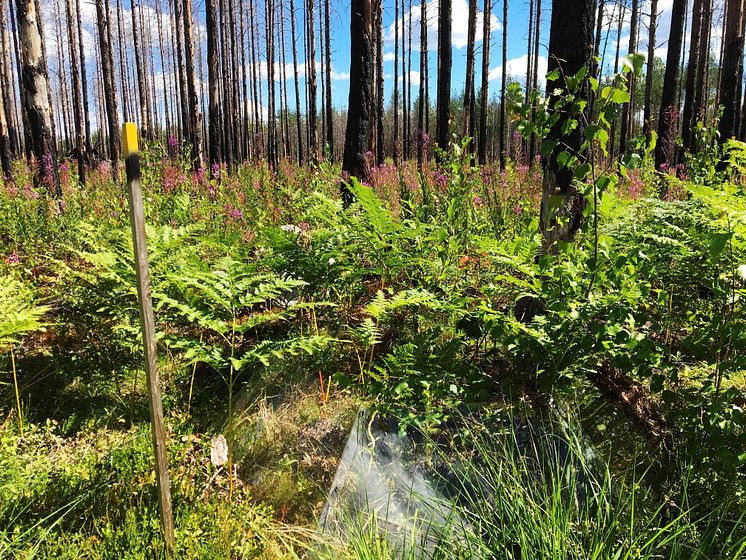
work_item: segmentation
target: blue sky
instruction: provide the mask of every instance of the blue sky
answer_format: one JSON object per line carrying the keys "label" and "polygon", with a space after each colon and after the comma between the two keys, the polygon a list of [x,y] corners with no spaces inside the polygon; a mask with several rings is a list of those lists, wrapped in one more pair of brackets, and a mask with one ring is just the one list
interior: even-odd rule
{"label": "blue sky", "polygon": [[[349,2],[331,0],[332,67],[333,71],[332,96],[335,109],[345,109],[348,103],[349,41]],[[529,6],[529,0],[513,0],[509,2],[508,25],[508,76],[520,82],[525,81]],[[169,50],[164,48],[167,67],[164,73],[160,70],[159,29],[166,46],[170,45],[172,39],[166,15],[159,22],[155,10],[155,3],[159,1],[165,10],[168,0],[141,0],[149,28],[142,32],[143,40],[151,43],[157,70],[155,86],[158,95],[162,95],[164,79],[169,90],[176,85]],[[64,0],[42,0],[46,40],[52,78],[53,97],[59,95],[62,83],[69,83],[69,64],[57,60],[57,44],[55,34],[55,17],[57,12],[64,18]],[[452,90],[455,95],[464,87],[468,13],[467,0],[453,0],[453,61]],[[492,33],[490,64],[490,94],[495,95],[499,88],[501,74],[502,20],[502,0],[494,0],[490,18]],[[89,61],[90,90],[88,96],[93,96],[97,86],[92,64],[97,60],[95,9],[91,0],[82,0],[85,50]],[[393,89],[393,68],[394,6],[392,1],[384,0],[384,68],[386,97],[390,99]],[[435,100],[437,53],[437,0],[428,0],[428,34],[431,100]],[[418,0],[412,4],[412,86],[413,98],[417,96],[419,77],[419,52],[420,4]],[[607,8],[604,15],[604,39],[608,22],[612,22],[607,45],[606,68],[611,68],[617,40],[616,25],[619,14],[616,1],[606,0]],[[655,54],[665,58],[672,0],[658,0],[659,27]],[[202,67],[206,73],[206,36],[204,26],[204,0],[194,0],[195,40],[202,59]],[[545,74],[548,37],[552,0],[543,0],[539,68],[540,75]],[[283,0],[285,4],[286,58],[290,104],[294,107],[288,0]],[[647,48],[649,0],[640,0],[642,19],[638,52],[645,52]],[[482,0],[478,2],[476,81],[481,81]],[[719,49],[723,0],[716,0],[713,33],[713,50]],[[128,9],[129,2],[124,0],[123,32],[126,43],[131,41],[131,15]],[[627,52],[629,39],[629,9],[627,11],[620,39],[622,55]],[[266,61],[262,51],[259,71],[265,81],[264,94],[261,105],[266,107]],[[302,0],[296,0],[296,29],[302,29]],[[262,10],[263,0],[255,0],[257,6],[254,21],[263,22]],[[303,41],[298,38],[299,62],[304,62]],[[239,0],[227,0],[237,9]],[[317,47],[317,72],[321,57]],[[116,34],[116,18],[112,18],[113,30]],[[305,107],[305,97],[302,92],[302,107]],[[260,43],[264,44],[262,25]],[[69,47],[63,40],[63,52]]]}

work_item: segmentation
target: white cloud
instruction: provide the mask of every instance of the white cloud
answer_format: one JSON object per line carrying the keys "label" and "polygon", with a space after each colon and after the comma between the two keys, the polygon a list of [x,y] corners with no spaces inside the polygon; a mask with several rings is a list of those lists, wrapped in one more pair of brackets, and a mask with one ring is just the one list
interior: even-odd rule
{"label": "white cloud", "polygon": [[[525,85],[525,81],[527,68],[528,58],[527,53],[519,57],[507,60],[507,74],[508,80],[515,79]],[[539,56],[538,61],[538,72],[540,87],[543,88],[547,71],[547,59],[543,56]],[[490,81],[501,80],[503,69],[502,64],[489,71],[488,77]]]}
{"label": "white cloud", "polygon": [[[468,40],[468,0],[453,0],[452,7],[452,44],[457,50],[466,47]],[[420,48],[421,8],[422,4],[412,7],[411,12],[401,13],[398,21],[399,41],[402,41],[402,34],[409,31],[410,15],[412,28],[412,50],[418,52]],[[427,35],[428,51],[437,51],[438,21],[438,0],[429,0],[427,4]],[[476,43],[481,42],[484,17],[483,11],[478,11],[476,21]],[[384,35],[384,42],[392,48],[395,37],[395,24],[391,23],[386,29]],[[501,30],[501,25],[497,18],[494,14],[490,14],[490,26],[493,31]],[[384,54],[384,61],[393,60],[393,55],[389,58]],[[408,46],[409,37],[407,32],[406,41]]]}

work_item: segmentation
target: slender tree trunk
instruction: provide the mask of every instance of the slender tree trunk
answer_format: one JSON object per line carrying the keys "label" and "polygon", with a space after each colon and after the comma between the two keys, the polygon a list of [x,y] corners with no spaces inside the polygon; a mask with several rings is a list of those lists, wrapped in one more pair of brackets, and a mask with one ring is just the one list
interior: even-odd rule
{"label": "slender tree trunk", "polygon": [[694,103],[698,66],[700,59],[699,52],[701,48],[702,26],[704,3],[705,0],[694,0],[692,15],[691,32],[685,91],[685,95],[682,130],[682,137],[685,148],[691,151],[694,149],[694,140],[693,129],[696,122],[696,116],[697,110]]}
{"label": "slender tree trunk", "polygon": [[422,16],[421,16],[425,26],[424,37],[424,47],[422,53],[424,60],[424,106],[425,131],[429,136],[430,132],[430,119],[429,86],[429,62],[427,32],[427,23],[428,19],[427,12],[427,1],[422,1],[421,12],[422,10]]}
{"label": "slender tree trunk", "polygon": [[399,54],[399,0],[394,0],[395,7],[394,26],[394,31],[395,35],[394,42],[394,76],[393,111],[393,159],[395,164],[399,163],[399,152],[398,148],[399,140]]}
{"label": "slender tree trunk", "polygon": [[76,141],[76,153],[78,165],[78,174],[80,183],[84,185],[86,181],[85,150],[85,131],[83,121],[84,121],[80,80],[80,72],[78,64],[79,57],[78,50],[78,44],[74,35],[75,31],[73,16],[73,0],[66,0],[66,15],[68,31],[68,42],[70,53],[72,80],[73,100]]}
{"label": "slender tree trunk", "polygon": [[[620,129],[620,149],[621,153],[625,153],[627,149],[627,142],[632,132],[632,123],[635,110],[634,104],[636,85],[636,75],[633,71],[629,76],[628,88],[630,95],[630,99],[629,103],[625,104],[622,109],[622,117]],[[639,0],[632,0],[632,7],[630,33],[629,53],[636,53],[637,47],[637,34],[639,18]]]}
{"label": "slender tree trunk", "polygon": [[284,99],[284,144],[285,158],[289,158],[291,154],[290,138],[289,109],[287,87],[286,55],[285,30],[284,0],[280,0],[280,17],[279,21],[280,27],[281,53],[281,74],[283,86],[283,90],[282,95]]}
{"label": "slender tree trunk", "polygon": [[412,82],[411,78],[412,56],[412,0],[408,1],[408,39],[407,62],[407,99],[405,111],[405,141],[404,145],[405,151],[405,159],[409,159],[411,155],[412,134],[411,129],[412,91],[411,93]]}
{"label": "slender tree trunk", "polygon": [[182,128],[183,138],[193,141],[193,133],[191,129],[192,119],[190,107],[190,97],[185,69],[184,50],[184,46],[185,41],[182,34],[185,31],[183,26],[185,22],[181,0],[172,0],[174,9],[174,17],[176,24],[173,30],[175,37],[176,58],[178,82],[178,88],[180,104],[179,103]]}
{"label": "slender tree trunk", "polygon": [[[573,185],[573,169],[566,167],[559,169],[556,152],[568,148],[581,158],[580,149],[584,134],[582,120],[576,128],[565,136],[562,131],[567,116],[561,115],[557,123],[551,128],[548,138],[560,140],[564,145],[544,159],[544,174],[540,224],[545,247],[553,247],[557,240],[570,241],[581,225],[585,197]],[[584,67],[590,68],[592,63],[594,22],[596,8],[594,0],[553,0],[549,45],[548,73],[561,66],[562,72],[557,80],[547,80],[547,93],[552,104],[557,98],[554,91],[567,92],[564,76],[573,76]],[[582,86],[579,97],[589,97],[590,87]],[[559,206],[553,203],[558,200]]]}
{"label": "slender tree trunk", "polygon": [[249,0],[249,19],[251,23],[251,38],[250,42],[252,66],[251,65],[252,86],[254,137],[255,152],[258,158],[259,150],[259,146],[264,144],[261,138],[262,127],[261,122],[262,117],[260,106],[261,103],[258,91],[259,76],[257,51],[256,44],[256,31],[254,15],[254,0]]}
{"label": "slender tree trunk", "polygon": [[701,40],[699,52],[700,59],[697,65],[697,75],[695,80],[693,125],[700,121],[706,124],[707,120],[707,107],[709,99],[710,53],[710,43],[712,28],[712,13],[713,9],[712,0],[705,0],[702,14],[701,35]]}
{"label": "slender tree trunk", "polygon": [[[150,115],[149,105],[147,101],[147,88],[145,80],[144,59],[140,42],[140,37],[138,29],[138,12],[135,4],[135,0],[130,0],[132,23],[132,31],[136,71],[137,76],[138,92],[140,111],[140,119],[142,131],[142,135],[146,138],[152,138],[152,125]],[[81,52],[83,52],[82,39],[81,40]],[[83,63],[81,68],[85,68]]]}
{"label": "slender tree trunk", "polygon": [[[623,1],[620,5],[620,9],[617,30],[617,42],[614,63],[613,73],[615,76],[618,72],[618,66],[619,62],[621,45],[621,34],[626,12],[626,2]],[[611,160],[615,157],[617,123],[618,120],[615,114],[610,129],[610,146]]]}
{"label": "slender tree trunk", "polygon": [[425,103],[425,86],[424,82],[426,61],[427,37],[426,6],[426,0],[421,0],[420,43],[420,63],[418,117],[417,153],[418,167],[422,167],[425,144],[424,141],[424,116],[426,110]]}
{"label": "slender tree trunk", "polygon": [[209,155],[211,167],[211,174],[215,174],[215,166],[219,166],[222,162],[222,143],[219,82],[220,81],[218,33],[217,20],[217,0],[205,0],[205,7],[207,46],[208,83],[209,93]]}
{"label": "slender tree trunk", "polygon": [[531,74],[533,66],[533,36],[535,23],[534,20],[534,7],[535,5],[534,0],[529,0],[529,19],[528,24],[529,26],[527,40],[527,64],[525,86],[525,102],[528,103],[532,87],[532,83]]}
{"label": "slender tree trunk", "polygon": [[[532,79],[533,89],[538,90],[538,64],[540,43],[541,21],[541,13],[542,5],[541,0],[536,0],[535,10],[534,43]],[[528,154],[529,158],[529,164],[532,165],[535,158],[537,146],[537,140],[536,136],[532,134],[529,143],[529,150]],[[532,110],[531,115],[534,116],[534,111]]]}
{"label": "slender tree trunk", "polygon": [[299,164],[302,164],[304,160],[302,127],[301,120],[301,112],[299,80],[298,64],[297,59],[297,49],[295,25],[295,15],[294,0],[290,0],[291,39],[293,60],[294,76],[294,81],[296,108],[296,121],[297,143],[297,155]]}
{"label": "slender tree trunk", "polygon": [[452,56],[451,31],[452,22],[451,18],[452,8],[452,0],[440,0],[438,31],[439,58],[438,79],[438,97],[437,144],[444,152],[448,150],[451,84]]}
{"label": "slender tree trunk", "polygon": [[502,65],[501,88],[500,120],[499,137],[499,157],[501,170],[506,168],[506,121],[507,113],[506,109],[507,97],[507,39],[508,17],[508,0],[503,0],[502,45]]}
{"label": "slender tree trunk", "polygon": [[[1,96],[0,94],[0,170],[3,178],[10,178],[12,175],[12,166],[11,143],[6,115],[5,102],[5,93],[4,88]],[[4,86],[0,82],[0,87]]]}
{"label": "slender tree trunk", "polygon": [[242,147],[244,140],[244,129],[241,116],[240,82],[239,59],[237,45],[237,31],[236,12],[233,1],[227,4],[229,16],[229,27],[228,31],[229,39],[231,76],[230,89],[231,109],[232,143],[233,147],[232,156],[233,160],[236,164],[243,160]]}
{"label": "slender tree trunk", "polygon": [[[175,65],[171,63],[173,58],[168,59],[167,51],[164,47],[163,33],[164,23],[161,7],[161,0],[156,0],[155,4],[156,10],[157,31],[158,39],[158,48],[160,59],[164,109],[166,122],[166,129],[167,135],[170,134],[172,122],[176,122],[177,134],[181,139],[181,135],[182,127],[178,124],[183,122],[179,102],[169,104],[169,97],[173,100],[171,85],[172,81],[177,73]],[[173,120],[169,107],[173,107],[178,116]],[[167,20],[169,28],[173,31],[173,27],[170,15]],[[155,71],[153,66],[153,83],[155,83]]]}
{"label": "slender tree trunk", "polygon": [[309,48],[306,63],[310,65],[308,72],[308,121],[310,141],[309,144],[309,159],[313,162],[317,162],[319,158],[318,129],[317,122],[317,96],[316,73],[316,63],[315,61],[316,55],[314,19],[314,0],[307,0],[307,6],[306,14],[308,19],[308,23],[307,27]]}
{"label": "slender tree trunk", "polygon": [[657,24],[657,0],[651,0],[650,9],[651,9],[648,40],[647,67],[645,85],[644,118],[644,131],[647,137],[654,128],[652,120],[653,111],[652,102],[652,94],[654,71],[654,65]]}
{"label": "slender tree trunk", "polygon": [[[468,0],[467,48],[466,57],[466,72],[464,96],[463,104],[464,106],[462,128],[462,137],[471,136],[472,132],[470,128],[471,116],[474,112],[474,108],[475,64],[474,58],[476,33],[476,24],[477,0]],[[472,137],[472,152],[474,141]]]}
{"label": "slender tree trunk", "polygon": [[274,50],[274,0],[267,0],[266,7],[266,17],[267,21],[266,34],[266,56],[268,64],[268,140],[267,159],[271,169],[275,169],[278,163],[277,150],[277,136],[275,102],[275,85]]}
{"label": "slender tree trunk", "polygon": [[62,27],[59,1],[54,1],[55,30],[55,34],[57,69],[59,88],[57,99],[59,109],[56,114],[60,117],[63,131],[61,145],[63,155],[70,145],[70,129],[69,124],[72,120],[69,116],[69,98],[67,87],[68,82],[65,71],[68,66],[66,58],[63,51]]}
{"label": "slender tree trunk", "polygon": [[384,81],[383,58],[383,27],[382,22],[383,4],[383,0],[376,0],[375,8],[376,12],[375,16],[376,20],[375,25],[376,59],[376,107],[375,111],[376,115],[376,132],[377,162],[379,166],[383,164],[385,159],[384,109]]}
{"label": "slender tree trunk", "polygon": [[119,67],[119,72],[120,90],[122,101],[122,109],[124,121],[127,122],[131,120],[130,113],[126,75],[126,68],[124,50],[125,41],[122,20],[122,7],[121,0],[117,0],[116,4],[117,20],[117,48]]}
{"label": "slender tree trunk", "polygon": [[742,26],[743,20],[744,0],[727,0],[727,22],[724,40],[724,52],[719,97],[720,103],[723,107],[723,113],[719,123],[720,141],[724,142],[736,135],[738,122],[738,114],[737,93],[741,86],[743,70],[743,44],[744,30]]}
{"label": "slender tree trunk", "polygon": [[104,94],[106,109],[108,129],[109,149],[113,181],[118,182],[119,176],[120,143],[118,114],[111,42],[110,13],[103,0],[96,0],[97,19],[99,30],[99,37],[100,59],[102,67]]}
{"label": "slender tree trunk", "polygon": [[0,87],[2,91],[6,122],[8,131],[10,158],[16,158],[20,153],[20,135],[17,123],[16,114],[14,82],[12,78],[12,69],[10,56],[11,52],[11,47],[6,26],[7,21],[6,14],[6,0],[0,0]]}
{"label": "slender tree trunk", "polygon": [[334,161],[334,131],[333,114],[331,88],[331,71],[330,22],[330,0],[324,0],[325,22],[325,55],[326,95],[326,104],[325,108],[326,116],[326,143],[328,146],[330,160]]}
{"label": "slender tree trunk", "polygon": [[[345,138],[345,146],[343,158],[343,171],[362,180],[366,179],[365,152],[369,143],[369,135],[371,130],[373,87],[372,5],[370,0],[351,0],[350,82],[348,108],[348,117]],[[342,183],[343,202],[348,205],[351,201],[351,193]]]}
{"label": "slender tree trunk", "polygon": [[480,165],[484,165],[486,161],[487,129],[488,105],[489,75],[490,46],[491,0],[484,0],[483,9],[482,71],[481,79],[480,100],[479,132],[478,149],[478,160]]}
{"label": "slender tree trunk", "polygon": [[[187,89],[187,97],[190,121],[189,125],[191,136],[191,145],[192,163],[195,170],[203,167],[202,144],[202,118],[200,113],[196,82],[196,78],[194,58],[193,27],[192,0],[184,0],[183,13],[184,37]],[[182,0],[174,0],[177,4]]]}
{"label": "slender tree trunk", "polygon": [[16,5],[17,10],[18,34],[21,52],[23,101],[25,105],[25,110],[29,123],[31,145],[38,168],[38,179],[40,184],[46,186],[57,197],[61,197],[61,192],[57,164],[56,144],[53,129],[53,116],[49,96],[49,83],[42,45],[42,36],[36,6],[34,0],[17,0]]}
{"label": "slender tree trunk", "polygon": [[250,107],[248,79],[248,70],[246,64],[247,59],[246,54],[246,12],[244,4],[244,0],[239,0],[239,9],[240,39],[238,43],[240,54],[240,68],[243,103],[242,104],[242,118],[241,120],[243,141],[242,146],[242,155],[243,159],[249,159],[253,158],[252,135],[250,121]]}
{"label": "slender tree trunk", "polygon": [[[600,58],[601,51],[600,49],[602,30],[604,18],[605,0],[599,0],[598,6],[596,26],[596,31],[594,43],[594,55],[596,58]],[[594,61],[594,70],[593,75],[597,80],[603,70],[602,60],[598,62]]]}

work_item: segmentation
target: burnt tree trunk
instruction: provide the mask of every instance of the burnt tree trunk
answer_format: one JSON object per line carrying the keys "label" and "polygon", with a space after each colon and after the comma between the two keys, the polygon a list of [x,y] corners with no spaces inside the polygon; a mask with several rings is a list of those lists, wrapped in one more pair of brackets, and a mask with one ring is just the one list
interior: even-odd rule
{"label": "burnt tree trunk", "polygon": [[723,62],[721,69],[721,76],[719,96],[720,103],[723,107],[723,113],[719,123],[720,141],[724,142],[737,134],[738,112],[737,93],[741,86],[743,67],[743,37],[744,31],[742,26],[743,20],[744,0],[727,0],[727,21],[723,47],[724,51]]}
{"label": "burnt tree trunk", "polygon": [[219,64],[219,53],[217,21],[217,0],[206,0],[205,8],[207,43],[208,86],[209,94],[209,156],[211,167],[211,174],[215,175],[215,166],[219,166],[222,162],[222,140],[219,83],[220,79]]}
{"label": "burnt tree trunk", "polygon": [[3,102],[8,130],[10,158],[16,158],[20,153],[20,132],[17,125],[16,114],[15,93],[13,84],[11,60],[11,48],[8,36],[8,30],[6,27],[6,0],[0,0],[0,89],[2,89]]}
{"label": "burnt tree trunk", "polygon": [[[372,9],[371,0],[351,0],[350,49],[350,81],[348,105],[348,112],[342,170],[352,176],[365,180],[365,153],[368,145],[371,128],[373,89]],[[345,204],[351,203],[351,193],[342,182],[342,196]]]}
{"label": "burnt tree trunk", "polygon": [[307,9],[306,13],[308,20],[307,28],[308,38],[308,47],[306,61],[310,66],[308,70],[308,106],[307,110],[308,114],[309,138],[309,159],[313,162],[319,161],[319,144],[317,118],[317,94],[316,71],[316,61],[315,63],[316,54],[314,20],[314,0],[306,0]]}
{"label": "burnt tree trunk", "polygon": [[[195,170],[203,167],[202,142],[202,119],[199,108],[194,57],[193,26],[192,0],[184,0],[183,13],[185,58],[187,85],[187,95],[191,141],[192,164]],[[178,3],[182,0],[174,0]]]}
{"label": "burnt tree trunk", "polygon": [[132,23],[132,31],[135,61],[137,80],[140,115],[140,123],[143,137],[148,138],[152,138],[152,125],[149,105],[147,99],[147,88],[145,79],[144,58],[144,54],[141,47],[137,13],[135,4],[135,0],[130,0]]}
{"label": "burnt tree trunk", "polygon": [[653,112],[652,99],[654,60],[654,53],[656,40],[657,22],[657,0],[651,0],[650,11],[651,9],[649,28],[648,41],[647,64],[645,87],[644,114],[644,133],[649,136],[650,132],[654,129],[652,119]]}
{"label": "burnt tree trunk", "polygon": [[[473,136],[473,128],[471,125],[471,118],[475,110],[474,106],[475,66],[474,56],[475,50],[476,26],[477,0],[469,0],[468,5],[467,41],[466,64],[466,72],[464,96],[463,102],[464,106],[462,128],[462,136]],[[472,152],[473,150],[473,137],[472,139]]]}
{"label": "burnt tree trunk", "polygon": [[489,73],[490,46],[491,0],[484,0],[483,13],[482,69],[480,97],[479,133],[478,144],[478,161],[480,165],[484,165],[486,161],[487,127],[488,107]]}
{"label": "burnt tree trunk", "polygon": [[113,181],[118,182],[119,176],[120,145],[119,122],[115,85],[113,57],[111,42],[110,13],[103,0],[96,0],[97,21],[99,30],[99,42],[101,66],[103,77],[104,98],[106,107],[108,132],[109,151]]}
{"label": "burnt tree trunk", "polygon": [[290,0],[290,10],[291,32],[292,51],[294,74],[294,83],[296,107],[296,121],[297,143],[297,158],[300,165],[304,160],[302,127],[301,120],[301,111],[300,96],[299,77],[297,57],[297,50],[295,24],[295,15],[294,0]]}
{"label": "burnt tree trunk", "polygon": [[[557,240],[569,241],[580,227],[584,203],[583,195],[577,191],[572,183],[574,169],[560,168],[556,154],[563,149],[569,149],[581,158],[580,149],[584,134],[581,118],[578,126],[567,135],[562,134],[563,125],[568,117],[562,114],[550,131],[547,140],[558,139],[564,146],[555,150],[544,159],[544,173],[540,223],[545,248],[554,246]],[[551,106],[569,90],[564,77],[573,76],[584,67],[591,68],[593,53],[593,41],[595,6],[594,0],[553,0],[549,45],[548,73],[561,67],[559,78],[547,81],[547,92]],[[589,97],[590,87],[582,86],[578,96]]]}
{"label": "burnt tree trunk", "polygon": [[438,77],[437,126],[437,143],[441,150],[448,151],[449,135],[450,101],[451,87],[452,53],[451,34],[452,22],[451,18],[452,8],[452,0],[440,0],[438,19],[438,44],[439,54]]}
{"label": "burnt tree trunk", "polygon": [[57,156],[53,125],[53,116],[49,96],[49,83],[42,45],[42,36],[36,6],[34,0],[18,0],[16,4],[16,15],[22,67],[21,72],[21,86],[23,93],[24,111],[28,119],[30,143],[38,168],[38,182],[47,187],[57,198],[61,197],[61,192],[57,164]]}
{"label": "burnt tree trunk", "polygon": [[[625,153],[627,149],[627,143],[632,131],[632,124],[634,112],[634,104],[636,84],[636,74],[632,71],[629,76],[628,88],[630,96],[630,101],[623,106],[620,130],[620,138],[619,143],[620,149],[620,153]],[[639,17],[639,0],[632,0],[632,6],[630,36],[630,40],[628,52],[631,54],[636,52],[637,48],[637,36]]]}
{"label": "burnt tree trunk", "polygon": [[383,165],[385,158],[384,111],[384,86],[383,53],[383,28],[382,24],[383,0],[376,0],[375,8],[376,12],[375,34],[376,52],[376,93],[375,97],[376,101],[376,141],[377,155],[376,160],[379,165]]}
{"label": "burnt tree trunk", "polygon": [[507,92],[507,37],[508,15],[508,0],[503,0],[503,20],[502,25],[503,29],[502,38],[502,64],[501,87],[500,119],[499,134],[499,157],[501,170],[506,168],[506,124],[507,110],[506,112]]}
{"label": "burnt tree trunk", "polygon": [[325,73],[326,87],[325,110],[326,135],[325,142],[328,147],[328,153],[330,160],[334,161],[334,133],[333,114],[331,90],[331,53],[330,40],[331,36],[330,27],[330,0],[324,0],[325,38]]}
{"label": "burnt tree trunk", "polygon": [[80,70],[78,65],[79,59],[78,48],[78,44],[74,36],[73,9],[73,0],[66,0],[66,12],[71,65],[74,115],[76,146],[76,153],[78,165],[78,174],[80,183],[85,185],[86,179],[85,152],[85,135],[82,96],[80,81]]}
{"label": "burnt tree trunk", "polygon": [[700,58],[699,54],[701,47],[703,13],[705,0],[694,0],[692,15],[691,29],[691,33],[685,90],[682,130],[682,136],[684,147],[690,151],[694,149],[694,141],[693,128],[696,123],[696,110],[694,103],[698,65]]}

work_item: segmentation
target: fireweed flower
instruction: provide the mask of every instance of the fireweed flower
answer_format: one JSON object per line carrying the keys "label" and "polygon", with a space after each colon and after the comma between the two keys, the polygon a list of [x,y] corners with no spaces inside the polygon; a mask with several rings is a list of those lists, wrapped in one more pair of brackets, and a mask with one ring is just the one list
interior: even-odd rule
{"label": "fireweed flower", "polygon": [[220,178],[220,165],[217,163],[213,163],[211,166],[211,174],[212,178],[216,179],[216,180]]}
{"label": "fireweed flower", "polygon": [[16,251],[14,250],[4,259],[6,264],[13,265],[18,264],[20,261],[19,257]]}

